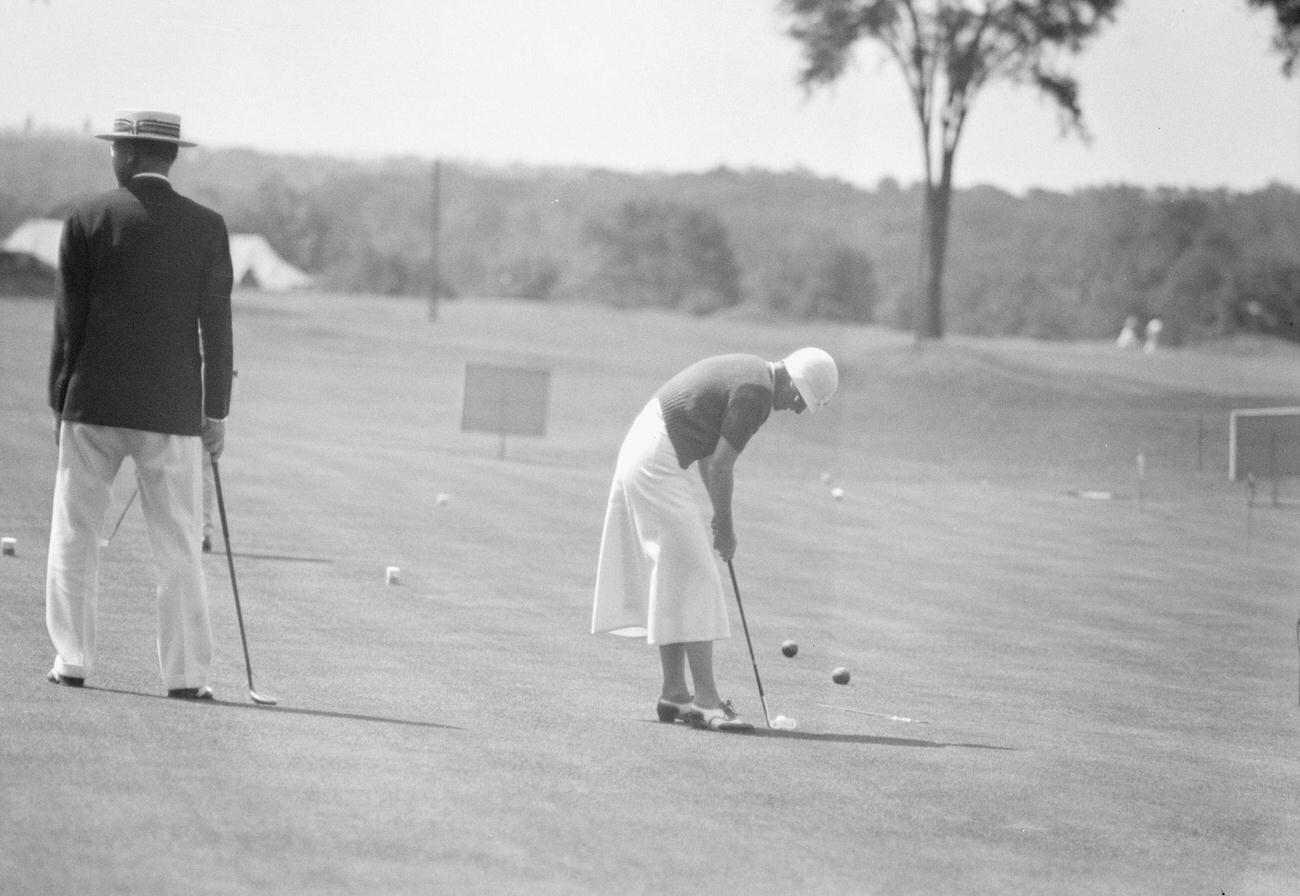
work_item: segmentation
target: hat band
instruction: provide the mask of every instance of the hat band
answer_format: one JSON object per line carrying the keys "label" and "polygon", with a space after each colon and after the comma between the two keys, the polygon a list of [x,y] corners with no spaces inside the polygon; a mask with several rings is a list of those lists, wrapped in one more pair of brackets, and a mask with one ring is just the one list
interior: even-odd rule
{"label": "hat band", "polygon": [[113,134],[118,135],[141,136],[153,136],[179,140],[180,136],[180,124],[154,119],[141,119],[137,120],[118,118],[113,121]]}

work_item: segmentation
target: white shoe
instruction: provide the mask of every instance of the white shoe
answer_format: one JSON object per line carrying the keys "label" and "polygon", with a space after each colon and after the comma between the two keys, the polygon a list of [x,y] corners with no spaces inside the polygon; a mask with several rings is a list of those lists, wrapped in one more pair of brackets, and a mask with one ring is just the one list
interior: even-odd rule
{"label": "white shoe", "polygon": [[705,709],[692,702],[688,716],[693,725],[711,730],[737,732],[754,731],[754,726],[739,716],[730,701],[724,701],[721,706],[709,709]]}

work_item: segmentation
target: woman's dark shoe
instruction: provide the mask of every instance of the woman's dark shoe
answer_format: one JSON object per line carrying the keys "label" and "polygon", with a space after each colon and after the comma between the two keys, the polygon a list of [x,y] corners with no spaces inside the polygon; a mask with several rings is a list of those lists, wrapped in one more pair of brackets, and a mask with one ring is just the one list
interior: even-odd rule
{"label": "woman's dark shoe", "polygon": [[687,721],[692,705],[692,698],[688,698],[685,702],[679,703],[661,697],[657,704],[657,712],[660,723],[672,723],[678,720]]}

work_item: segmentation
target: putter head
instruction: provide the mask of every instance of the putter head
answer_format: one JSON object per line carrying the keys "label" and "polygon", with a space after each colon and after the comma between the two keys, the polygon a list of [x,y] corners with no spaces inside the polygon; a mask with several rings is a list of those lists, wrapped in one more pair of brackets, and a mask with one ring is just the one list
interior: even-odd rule
{"label": "putter head", "polygon": [[250,689],[249,694],[251,700],[255,703],[261,705],[277,705],[277,700],[271,697],[260,695]]}

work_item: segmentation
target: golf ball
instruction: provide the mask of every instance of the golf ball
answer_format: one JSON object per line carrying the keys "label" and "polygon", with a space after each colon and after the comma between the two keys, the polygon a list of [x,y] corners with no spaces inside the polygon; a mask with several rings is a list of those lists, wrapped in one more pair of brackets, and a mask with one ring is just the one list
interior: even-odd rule
{"label": "golf ball", "polygon": [[437,506],[446,506],[450,500],[450,496],[444,493],[439,493],[436,497],[435,501]]}
{"label": "golf ball", "polygon": [[842,500],[844,493],[843,489],[839,487],[836,487],[831,490],[832,497],[836,500]]}
{"label": "golf ball", "polygon": [[849,682],[851,676],[849,670],[844,667],[836,667],[832,673],[832,681],[837,684],[843,685]]}
{"label": "golf ball", "polygon": [[785,657],[794,657],[798,651],[798,647],[797,643],[791,640],[785,640],[781,646],[781,651]]}

